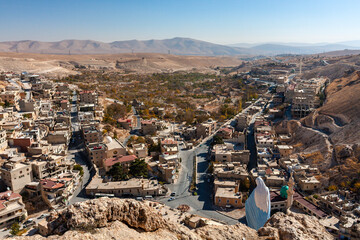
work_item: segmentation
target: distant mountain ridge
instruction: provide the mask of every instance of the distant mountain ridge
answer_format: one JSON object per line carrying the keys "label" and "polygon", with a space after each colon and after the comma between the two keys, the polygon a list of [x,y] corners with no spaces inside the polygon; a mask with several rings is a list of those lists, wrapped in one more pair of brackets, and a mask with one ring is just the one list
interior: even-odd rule
{"label": "distant mountain ridge", "polygon": [[17,52],[32,53],[55,54],[105,54],[128,53],[134,52],[139,53],[167,53],[179,55],[190,55],[219,56],[224,55],[228,56],[245,55],[266,55],[289,54],[311,54],[348,49],[360,49],[360,47],[354,47],[343,44],[326,44],[322,45],[316,44],[312,45],[300,46],[300,44],[294,44],[297,46],[292,46],[288,44],[262,44],[258,45],[254,44],[241,44],[229,46],[202,41],[189,38],[184,38],[176,37],[176,38],[160,40],[148,40],[142,41],[138,40],[116,41],[108,43],[90,40],[65,40],[53,42],[32,41],[32,40],[0,42],[0,52]]}
{"label": "distant mountain ridge", "polygon": [[186,38],[172,38],[174,39],[156,40],[151,40],[141,41],[137,40],[119,41],[108,43],[90,40],[65,40],[54,42],[46,42],[26,40],[22,41],[18,41],[0,42],[0,52],[18,52],[33,53],[56,54],[105,54],[128,53],[134,52],[139,53],[168,53],[180,55],[203,55],[207,56],[228,55],[240,55],[253,54],[252,51],[245,48],[231,47],[223,45],[215,44],[203,41]]}

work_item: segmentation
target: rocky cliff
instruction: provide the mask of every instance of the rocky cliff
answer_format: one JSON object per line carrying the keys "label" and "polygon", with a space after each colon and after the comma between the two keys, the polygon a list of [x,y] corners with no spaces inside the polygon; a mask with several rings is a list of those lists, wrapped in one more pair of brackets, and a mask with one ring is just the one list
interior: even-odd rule
{"label": "rocky cliff", "polygon": [[170,218],[165,219],[160,213],[158,209],[163,206],[157,203],[147,202],[139,202],[134,200],[101,198],[72,205],[50,216],[47,223],[49,234],[47,238],[37,235],[29,237],[17,237],[14,239],[58,239],[62,240],[73,239],[158,239],[225,239],[333,239],[331,235],[320,225],[316,218],[307,216],[300,214],[294,214],[286,215],[282,213],[277,213],[257,232],[243,224],[231,225],[224,225],[209,221],[205,221],[208,225],[191,230],[187,227]]}
{"label": "rocky cliff", "polygon": [[288,132],[293,134],[292,145],[298,146],[295,150],[302,153],[303,157],[307,163],[314,167],[318,167],[322,172],[323,182],[325,187],[329,185],[340,185],[348,188],[360,194],[360,189],[354,186],[360,182],[359,176],[360,162],[360,133],[359,129],[360,125],[360,107],[359,103],[360,99],[360,71],[354,71],[341,78],[335,79],[326,89],[326,100],[323,106],[318,109],[308,116],[298,121],[289,121],[293,123],[283,123],[277,127],[287,127]]}

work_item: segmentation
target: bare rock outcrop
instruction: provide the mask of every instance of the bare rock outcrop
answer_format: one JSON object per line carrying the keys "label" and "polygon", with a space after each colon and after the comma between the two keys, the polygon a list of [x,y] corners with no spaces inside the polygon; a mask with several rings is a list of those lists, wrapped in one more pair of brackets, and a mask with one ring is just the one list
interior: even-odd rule
{"label": "bare rock outcrop", "polygon": [[277,213],[270,218],[263,228],[259,229],[259,236],[273,237],[274,239],[289,240],[305,240],[310,239],[312,240],[317,239],[321,240],[334,239],[325,229],[324,227],[319,226],[318,220],[314,217],[301,214],[290,213],[286,215],[287,214],[281,213]]}
{"label": "bare rock outcrop", "polygon": [[275,129],[276,133],[288,134],[292,135],[290,145],[298,146],[294,150],[302,153],[304,161],[312,166],[317,167],[322,171],[324,171],[329,168],[332,164],[333,154],[333,147],[331,143],[328,135],[318,130],[302,125],[300,121],[294,120],[284,121],[276,126]]}
{"label": "bare rock outcrop", "polygon": [[278,213],[272,216],[262,229],[258,232],[241,223],[234,225],[225,225],[219,224],[209,225],[191,230],[187,227],[178,223],[174,220],[165,220],[159,212],[151,206],[158,203],[144,202],[140,202],[129,199],[118,199],[100,198],[102,199],[91,200],[75,204],[62,210],[57,213],[53,213],[48,220],[49,236],[46,238],[39,235],[28,237],[17,237],[13,239],[46,240],[68,240],[72,239],[76,240],[85,239],[93,240],[98,239],[142,239],[147,240],[170,239],[196,240],[199,239],[214,240],[241,239],[332,239],[332,236],[319,223],[315,218],[305,216],[301,214],[294,214],[286,215],[282,213]]}
{"label": "bare rock outcrop", "polygon": [[235,225],[225,226],[216,226],[210,225],[196,229],[195,231],[199,237],[199,239],[214,240],[219,240],[217,239],[224,240],[228,240],[249,239],[259,239],[259,237],[257,233],[254,229],[250,228],[243,224],[238,223],[240,224]]}

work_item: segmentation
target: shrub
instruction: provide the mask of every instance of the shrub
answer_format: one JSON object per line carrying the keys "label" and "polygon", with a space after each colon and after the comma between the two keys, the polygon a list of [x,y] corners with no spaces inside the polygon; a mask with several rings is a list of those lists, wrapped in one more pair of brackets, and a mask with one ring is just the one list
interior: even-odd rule
{"label": "shrub", "polygon": [[77,170],[80,171],[80,176],[83,176],[84,175],[84,171],[82,166],[78,164],[76,164],[75,166],[74,164],[73,170]]}
{"label": "shrub", "polygon": [[20,226],[18,222],[14,222],[11,226],[10,234],[15,235],[19,234],[20,230]]}

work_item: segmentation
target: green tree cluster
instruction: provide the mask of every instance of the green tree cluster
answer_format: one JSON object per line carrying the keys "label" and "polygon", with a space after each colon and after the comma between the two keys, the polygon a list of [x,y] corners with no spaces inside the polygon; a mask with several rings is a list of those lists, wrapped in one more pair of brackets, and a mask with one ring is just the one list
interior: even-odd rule
{"label": "green tree cluster", "polygon": [[73,168],[73,170],[77,170],[80,171],[80,176],[83,176],[84,175],[84,171],[82,166],[79,164],[75,164]]}
{"label": "green tree cluster", "polygon": [[148,175],[148,169],[147,164],[144,160],[136,159],[135,161],[130,164],[130,175],[132,175],[134,177],[145,177],[145,179]]}
{"label": "green tree cluster", "polygon": [[14,222],[11,226],[10,230],[10,234],[15,235],[19,234],[20,230],[20,226],[18,222]]}
{"label": "green tree cluster", "polygon": [[113,178],[113,180],[118,181],[124,180],[128,179],[128,175],[126,169],[123,169],[122,165],[119,163],[117,163],[113,165],[107,174]]}

